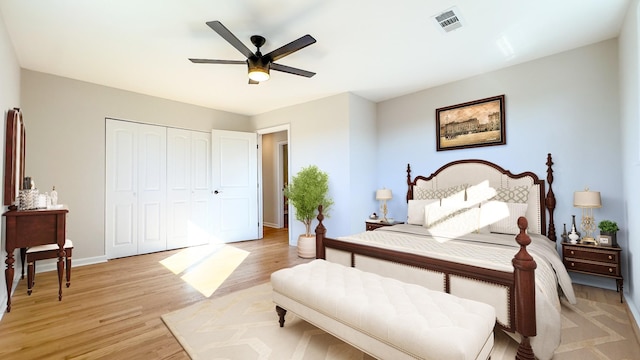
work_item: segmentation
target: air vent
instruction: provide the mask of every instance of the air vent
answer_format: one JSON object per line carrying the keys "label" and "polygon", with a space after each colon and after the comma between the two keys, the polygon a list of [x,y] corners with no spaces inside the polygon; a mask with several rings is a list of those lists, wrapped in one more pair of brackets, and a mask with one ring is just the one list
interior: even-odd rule
{"label": "air vent", "polygon": [[459,10],[455,7],[453,7],[433,17],[437,24],[438,28],[440,28],[443,32],[447,33],[453,31],[462,27],[463,23]]}

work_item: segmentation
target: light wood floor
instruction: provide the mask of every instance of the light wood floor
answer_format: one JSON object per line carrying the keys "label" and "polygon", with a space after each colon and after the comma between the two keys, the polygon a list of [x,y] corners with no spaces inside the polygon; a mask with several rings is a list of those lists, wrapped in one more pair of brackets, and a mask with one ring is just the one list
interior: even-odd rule
{"label": "light wood floor", "polygon": [[[188,359],[187,355],[163,323],[160,316],[207,298],[158,262],[180,251],[170,251],[112,260],[106,263],[72,268],[72,286],[63,290],[63,301],[57,301],[57,276],[55,272],[39,273],[36,277],[36,285],[31,296],[26,296],[26,280],[21,280],[12,299],[12,312],[5,313],[0,323],[0,359],[6,360],[15,359]],[[265,239],[231,244],[251,253],[211,297],[215,297],[266,282],[273,271],[308,261],[297,257],[295,247],[288,246],[287,229],[279,230],[265,227]],[[614,291],[600,289],[574,284],[577,297],[614,304],[619,302],[618,294]],[[512,342],[505,346],[497,340],[498,353],[513,354],[516,345]]]}
{"label": "light wood floor", "polygon": [[[34,290],[31,296],[26,296],[26,279],[20,281],[12,300],[12,311],[5,314],[0,322],[0,359],[189,359],[187,355],[161,320],[161,315],[205,299],[203,295],[158,262],[179,251],[170,251],[112,260],[106,263],[72,268],[71,288],[63,288],[63,301],[57,301],[57,276],[55,272],[37,273]],[[288,246],[287,230],[265,228],[265,239],[231,244],[250,253],[244,261],[211,297],[215,297],[266,282],[273,271],[307,261],[297,257],[296,248]]]}

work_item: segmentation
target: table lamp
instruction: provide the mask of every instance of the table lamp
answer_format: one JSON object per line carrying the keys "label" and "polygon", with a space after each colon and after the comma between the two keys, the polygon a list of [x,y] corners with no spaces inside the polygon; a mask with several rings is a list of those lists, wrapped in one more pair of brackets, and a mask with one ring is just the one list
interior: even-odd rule
{"label": "table lamp", "polygon": [[384,222],[388,222],[387,217],[387,206],[386,201],[392,199],[392,190],[383,188],[376,191],[376,200],[382,201],[381,210],[382,208],[383,216],[383,220]]}
{"label": "table lamp", "polygon": [[581,227],[585,234],[581,242],[587,244],[597,244],[592,234],[595,229],[595,220],[593,216],[593,208],[601,208],[601,199],[600,192],[591,191],[587,188],[583,191],[578,191],[574,192],[574,207],[582,208],[582,214]]}

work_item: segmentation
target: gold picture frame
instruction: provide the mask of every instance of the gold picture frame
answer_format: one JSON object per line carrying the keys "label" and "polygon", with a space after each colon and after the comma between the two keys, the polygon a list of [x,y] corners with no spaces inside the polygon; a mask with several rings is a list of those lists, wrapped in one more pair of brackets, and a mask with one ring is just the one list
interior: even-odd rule
{"label": "gold picture frame", "polygon": [[505,94],[497,96],[468,102],[436,109],[436,129],[437,151],[449,150],[506,144],[505,119]]}

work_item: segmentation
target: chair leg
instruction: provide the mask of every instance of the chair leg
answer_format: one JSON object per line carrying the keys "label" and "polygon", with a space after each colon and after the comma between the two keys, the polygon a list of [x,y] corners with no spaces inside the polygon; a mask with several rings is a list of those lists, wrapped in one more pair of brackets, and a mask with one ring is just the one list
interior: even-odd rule
{"label": "chair leg", "polygon": [[66,287],[69,287],[70,285],[71,273],[71,256],[67,256],[66,259]]}
{"label": "chair leg", "polygon": [[28,265],[28,272],[27,276],[28,280],[27,285],[28,283],[28,287],[27,291],[28,295],[31,295],[34,281],[35,269],[35,263],[31,261]]}

